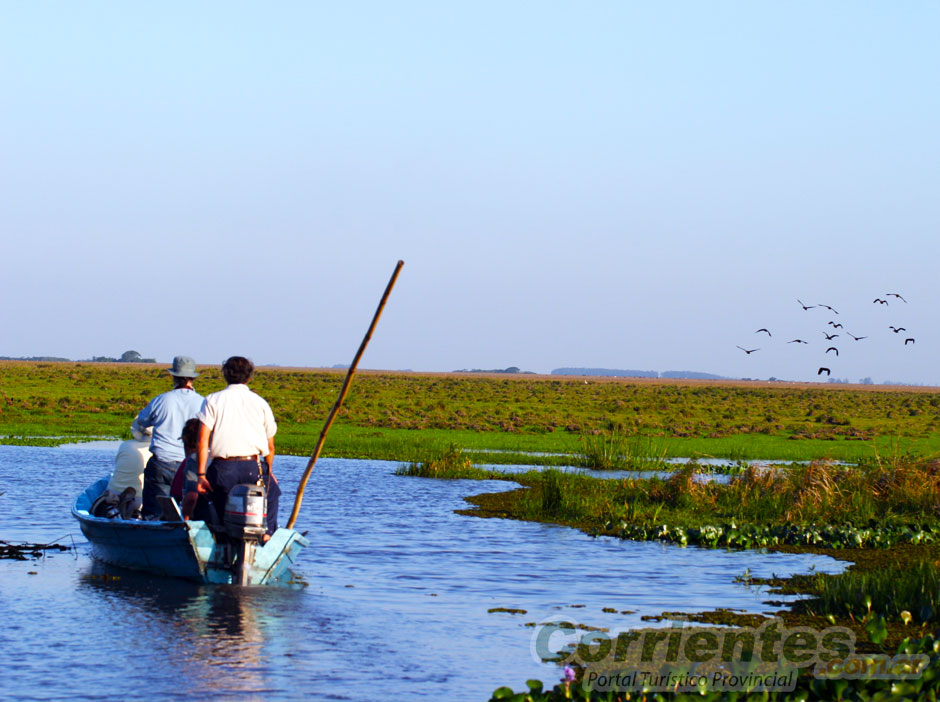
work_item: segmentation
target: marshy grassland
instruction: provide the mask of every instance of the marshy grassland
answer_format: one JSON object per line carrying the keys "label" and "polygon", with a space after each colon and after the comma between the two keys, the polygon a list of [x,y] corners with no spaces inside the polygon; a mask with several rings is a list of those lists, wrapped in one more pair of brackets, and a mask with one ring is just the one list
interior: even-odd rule
{"label": "marshy grassland", "polygon": [[[890,680],[817,680],[803,675],[795,692],[765,695],[760,699],[938,699],[940,688],[940,592],[940,389],[770,383],[360,372],[326,444],[323,455],[400,461],[400,474],[430,478],[502,479],[519,483],[519,489],[473,497],[467,514],[563,524],[594,534],[710,548],[760,548],[828,554],[854,563],[842,575],[805,575],[763,582],[767,587],[810,595],[782,614],[788,626],[845,626],[855,631],[859,651],[920,651],[930,656],[930,666],[919,681],[897,684]],[[151,397],[171,387],[164,365],[0,362],[0,442],[20,444],[51,444],[102,437],[127,438],[132,418]],[[278,451],[308,455],[343,382],[342,371],[259,367],[251,387],[268,400],[279,423]],[[664,477],[603,480],[553,469],[508,475],[479,466],[488,463],[582,465],[600,468],[659,468],[667,457],[721,457],[740,461],[738,475],[726,483],[702,481],[696,461]],[[545,686],[531,680],[527,692],[499,688],[493,699],[536,700],[588,699],[604,700],[753,699],[738,694],[588,693],[579,685]],[[195,387],[204,395],[225,386],[218,367],[203,367]],[[699,621],[728,625],[753,624],[749,618],[718,611],[696,616]],[[806,464],[747,467],[746,459]]]}
{"label": "marshy grassland", "polygon": [[[547,376],[487,376],[475,374],[426,374],[365,371],[358,374],[326,444],[323,455],[411,461],[430,458],[452,443],[471,453],[476,462],[502,463],[569,464],[589,451],[604,433],[633,437],[643,456],[794,460],[830,459],[856,462],[896,454],[925,456],[940,453],[940,390],[933,388],[889,388],[842,385],[578,378]],[[149,399],[170,387],[165,365],[141,364],[0,362],[0,440],[10,443],[52,443],[100,436],[127,437],[132,418]],[[298,455],[309,454],[345,375],[340,371],[261,367],[257,371],[251,387],[269,401],[279,422],[278,451]],[[196,389],[205,394],[225,386],[218,366],[201,367]]]}

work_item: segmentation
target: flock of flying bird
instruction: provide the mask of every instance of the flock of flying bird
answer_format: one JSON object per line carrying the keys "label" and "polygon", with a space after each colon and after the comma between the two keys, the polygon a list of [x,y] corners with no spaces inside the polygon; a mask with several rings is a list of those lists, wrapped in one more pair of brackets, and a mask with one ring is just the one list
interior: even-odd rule
{"label": "flock of flying bird", "polygon": [[[838,358],[839,350],[834,344],[839,343],[834,340],[843,334],[856,342],[869,338],[866,336],[857,336],[845,330],[843,324],[830,320],[826,325],[832,328],[822,330],[825,340],[831,344],[826,350],[826,355],[833,351]],[[889,306],[888,297],[907,304],[906,300],[900,293],[888,293],[881,297],[876,297],[871,304]],[[825,308],[834,315],[839,315],[838,311],[829,305],[820,303],[813,305],[808,305],[797,299],[804,312],[816,308]],[[820,365],[816,375],[831,376],[831,369]],[[899,327],[892,325],[888,325],[888,329],[896,335],[908,330],[904,327]],[[758,348],[748,348],[736,346],[748,356],[753,353],[762,349]],[[799,338],[785,342],[789,344],[802,344],[807,345],[810,343]],[[754,334],[765,333],[768,337],[772,337],[771,331],[766,328],[759,328]],[[904,337],[904,346],[916,343],[915,338],[911,337]]]}

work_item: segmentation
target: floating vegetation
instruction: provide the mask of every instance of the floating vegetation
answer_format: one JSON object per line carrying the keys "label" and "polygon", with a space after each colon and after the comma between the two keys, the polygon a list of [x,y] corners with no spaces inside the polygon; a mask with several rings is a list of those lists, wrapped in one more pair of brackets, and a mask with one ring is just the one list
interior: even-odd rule
{"label": "floating vegetation", "polygon": [[[813,666],[801,668],[792,691],[762,691],[759,682],[744,683],[729,692],[723,679],[702,676],[693,691],[647,691],[642,689],[594,691],[584,677],[584,669],[565,665],[560,682],[547,691],[540,680],[526,680],[527,691],[517,693],[510,687],[499,687],[494,692],[489,702],[561,702],[572,699],[587,702],[646,702],[688,701],[713,702],[750,699],[777,702],[816,700],[876,700],[883,702],[934,701],[940,696],[940,640],[928,635],[921,638],[904,639],[896,650],[895,656],[901,660],[922,656],[926,664],[919,676],[910,675],[903,679],[893,675],[864,674],[862,667],[869,661],[863,655],[857,658],[860,674],[829,677],[813,675]],[[877,627],[873,627],[873,639],[878,638]],[[873,664],[870,670],[878,670]]]}
{"label": "floating vegetation", "polygon": [[528,610],[520,609],[509,608],[499,607],[491,608],[486,611],[489,613],[506,613],[516,615],[526,614]]}
{"label": "floating vegetation", "polygon": [[625,539],[640,540],[655,540],[686,546],[692,545],[710,548],[735,548],[739,549],[762,548],[781,545],[810,546],[835,549],[858,548],[890,548],[899,544],[940,544],[940,530],[929,525],[856,527],[851,525],[784,524],[780,525],[738,524],[732,523],[723,525],[706,525],[702,527],[686,527],[679,525],[635,525],[622,523],[617,526],[610,525],[602,531],[594,534],[615,535]]}
{"label": "floating vegetation", "polygon": [[558,621],[553,623],[554,625],[561,628],[591,632],[609,632],[608,628],[589,625],[580,622]]}
{"label": "floating vegetation", "polygon": [[82,579],[90,581],[113,582],[121,580],[121,576],[108,573],[104,573],[98,574],[92,573],[84,576]]}
{"label": "floating vegetation", "polygon": [[22,561],[41,558],[45,556],[47,551],[69,551],[70,547],[58,544],[15,544],[4,541],[0,541],[0,559],[4,558],[9,559]]}
{"label": "floating vegetation", "polygon": [[0,438],[0,445],[11,445],[41,447],[52,447],[85,439],[40,437],[28,436],[4,436]]}

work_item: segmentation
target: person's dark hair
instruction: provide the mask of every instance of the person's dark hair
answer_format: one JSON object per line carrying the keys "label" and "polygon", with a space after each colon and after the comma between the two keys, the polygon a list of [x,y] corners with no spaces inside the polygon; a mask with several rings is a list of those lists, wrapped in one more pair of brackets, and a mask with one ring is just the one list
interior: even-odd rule
{"label": "person's dark hair", "polygon": [[171,376],[173,379],[174,389],[178,389],[186,387],[193,379],[188,377],[178,376]]}
{"label": "person's dark hair", "polygon": [[229,358],[223,363],[222,370],[224,378],[228,384],[234,384],[247,383],[250,379],[254,371],[254,367],[251,361],[244,357],[234,356]]}
{"label": "person's dark hair", "polygon": [[202,424],[200,420],[194,417],[189,419],[184,425],[181,437],[186,453],[190,453],[194,451],[198,448],[199,437]]}

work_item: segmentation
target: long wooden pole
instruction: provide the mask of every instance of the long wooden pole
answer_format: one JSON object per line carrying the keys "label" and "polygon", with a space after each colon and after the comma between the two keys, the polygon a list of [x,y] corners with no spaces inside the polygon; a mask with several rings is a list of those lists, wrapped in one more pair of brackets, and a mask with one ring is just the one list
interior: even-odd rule
{"label": "long wooden pole", "polygon": [[338,397],[328,416],[300,482],[291,515],[287,523],[287,528],[293,528],[299,513],[306,484],[313,470],[322,448],[331,425],[345,398],[361,357],[373,333],[392,289],[405,262],[399,260],[383,294],[367,332],[349,368]]}

